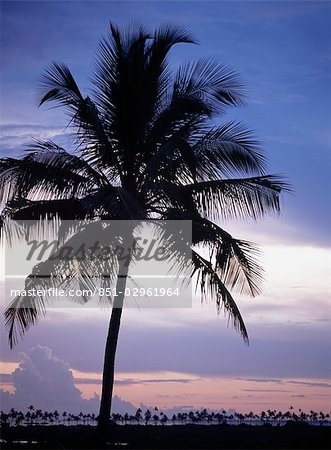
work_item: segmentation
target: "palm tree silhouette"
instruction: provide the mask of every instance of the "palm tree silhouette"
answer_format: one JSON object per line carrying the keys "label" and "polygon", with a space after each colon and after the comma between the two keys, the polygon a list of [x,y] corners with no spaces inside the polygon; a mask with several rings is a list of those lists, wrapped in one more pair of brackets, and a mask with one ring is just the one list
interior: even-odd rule
{"label": "palm tree silhouette", "polygon": [[144,416],[145,418],[145,425],[148,425],[149,421],[152,419],[152,415],[150,410],[148,408],[145,412]]}
{"label": "palm tree silhouette", "polygon": [[142,421],[142,412],[141,408],[138,408],[136,412],[134,418],[135,416],[135,419],[139,426],[141,419]]}
{"label": "palm tree silhouette", "polygon": [[[234,71],[216,61],[205,59],[182,65],[174,75],[168,65],[168,53],[174,45],[194,42],[185,29],[169,26],[161,27],[152,34],[139,25],[123,32],[112,23],[108,36],[100,41],[92,95],[83,96],[68,66],[53,62],[43,74],[40,105],[51,102],[66,109],[75,134],[76,152],[67,151],[52,141],[34,140],[23,159],[6,158],[0,159],[0,200],[5,204],[0,223],[8,219],[41,219],[45,218],[72,219],[142,220],[152,219],[192,221],[193,270],[203,298],[210,298],[216,302],[218,311],[224,310],[247,343],[248,339],[246,327],[230,290],[244,292],[254,296],[260,292],[262,270],[256,260],[256,247],[249,242],[234,238],[219,225],[221,220],[231,218],[261,218],[267,214],[280,211],[279,194],[288,188],[279,176],[266,174],[266,162],[262,150],[250,131],[237,122],[218,123],[228,107],[241,105],[244,100],[243,87]],[[105,430],[109,422],[114,379],[115,356],[124,300],[123,294],[118,296],[116,307],[112,307],[105,352],[99,422],[100,430]],[[45,311],[45,299],[40,299],[27,308],[19,308],[22,299],[18,296],[4,312],[11,346]],[[117,292],[124,291],[127,276],[127,272],[117,280]],[[208,249],[209,256],[198,251],[201,244]]]}

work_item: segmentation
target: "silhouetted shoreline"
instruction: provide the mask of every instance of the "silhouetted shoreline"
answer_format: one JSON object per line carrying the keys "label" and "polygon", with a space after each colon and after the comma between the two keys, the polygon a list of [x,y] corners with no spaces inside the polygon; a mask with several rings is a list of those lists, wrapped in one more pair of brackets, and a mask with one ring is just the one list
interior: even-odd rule
{"label": "silhouetted shoreline", "polygon": [[[331,427],[325,426],[314,426],[303,423],[288,422],[285,426],[272,426],[268,424],[257,426],[243,424],[239,425],[231,425],[225,424],[204,426],[195,424],[166,426],[142,425],[110,425],[108,443],[106,448],[147,449],[264,449],[325,449],[330,448],[331,438]],[[91,449],[96,448],[97,434],[97,428],[89,425],[79,425],[75,426],[55,425],[48,426],[37,425],[29,426],[2,427],[2,449]]]}

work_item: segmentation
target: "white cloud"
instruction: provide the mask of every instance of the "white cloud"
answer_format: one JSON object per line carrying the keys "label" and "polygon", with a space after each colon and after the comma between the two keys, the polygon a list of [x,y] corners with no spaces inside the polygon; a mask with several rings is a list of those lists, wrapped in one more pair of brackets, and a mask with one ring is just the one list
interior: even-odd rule
{"label": "white cloud", "polygon": [[48,140],[52,140],[65,148],[70,148],[71,144],[72,133],[63,127],[54,125],[30,124],[9,123],[9,124],[0,124],[0,131],[1,135],[0,139],[1,151],[1,156],[13,156],[13,153],[21,155],[26,146],[31,143],[32,139]]}
{"label": "white cloud", "polygon": [[[30,405],[45,410],[51,410],[68,411],[74,413],[82,412],[98,413],[100,397],[96,394],[88,400],[82,398],[82,394],[80,390],[76,388],[73,375],[67,362],[57,357],[48,347],[38,345],[32,348],[28,353],[20,353],[21,361],[18,368],[14,371],[12,375],[15,392],[13,394],[0,390],[1,409],[6,410],[13,408],[25,410]],[[135,407],[130,403],[124,401],[115,395],[113,402],[113,412],[127,413],[134,413]]]}

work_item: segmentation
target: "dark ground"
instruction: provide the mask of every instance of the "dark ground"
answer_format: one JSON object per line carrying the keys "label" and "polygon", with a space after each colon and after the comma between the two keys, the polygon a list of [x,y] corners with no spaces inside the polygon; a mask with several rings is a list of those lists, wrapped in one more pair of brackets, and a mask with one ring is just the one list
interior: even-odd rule
{"label": "dark ground", "polygon": [[[275,426],[219,425],[145,426],[141,425],[111,426],[107,448],[144,449],[292,449],[331,449],[331,427],[320,427],[297,423],[290,423],[280,427]],[[43,426],[9,427],[1,430],[1,439],[7,441],[2,443],[2,449],[89,449],[97,448],[97,427],[83,426],[58,426]],[[12,441],[29,441],[25,443],[16,443]],[[35,440],[39,443],[30,443]]]}

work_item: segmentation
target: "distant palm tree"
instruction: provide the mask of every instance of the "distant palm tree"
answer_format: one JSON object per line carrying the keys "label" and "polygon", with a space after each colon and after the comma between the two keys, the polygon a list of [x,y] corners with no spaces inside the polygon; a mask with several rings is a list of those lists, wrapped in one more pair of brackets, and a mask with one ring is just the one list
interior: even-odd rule
{"label": "distant palm tree", "polygon": [[144,416],[145,418],[145,425],[149,425],[148,424],[152,417],[152,415],[149,409],[148,408],[145,412]]}
{"label": "distant palm tree", "polygon": [[141,408],[138,408],[136,412],[134,418],[135,416],[135,419],[139,426],[141,420],[143,419],[142,416],[142,412]]}
{"label": "distant palm tree", "polygon": [[[70,152],[51,141],[34,141],[25,156],[20,159],[9,157],[0,160],[0,202],[6,203],[1,215],[1,224],[7,219],[41,219],[46,218],[73,219],[137,219],[192,220],[193,270],[203,297],[208,297],[216,302],[218,310],[224,309],[246,342],[248,337],[242,317],[230,291],[245,292],[253,296],[259,294],[262,276],[261,269],[256,260],[256,249],[253,244],[233,237],[223,229],[220,222],[232,218],[260,218],[271,212],[280,212],[279,193],[287,187],[280,177],[266,174],[266,161],[261,149],[250,131],[237,122],[219,123],[219,118],[228,107],[242,105],[243,89],[235,72],[217,61],[204,59],[183,65],[173,74],[169,66],[167,56],[173,45],[194,42],[185,29],[170,26],[162,27],[151,33],[140,27],[133,27],[124,32],[111,23],[109,35],[100,42],[92,95],[83,95],[68,67],[61,63],[52,63],[43,75],[40,105],[51,102],[65,108],[75,135],[76,151]],[[104,430],[109,422],[114,379],[114,365],[124,297],[118,296],[111,315],[105,353],[99,423],[100,429]],[[44,312],[44,299],[28,308],[18,308],[24,299],[17,297],[5,312],[11,346]],[[126,274],[118,279],[117,292],[125,291]],[[210,254],[199,252],[199,246],[204,246]]]}
{"label": "distant palm tree", "polygon": [[162,414],[161,420],[160,421],[162,425],[166,425],[168,421],[169,420],[167,415],[166,414]]}

